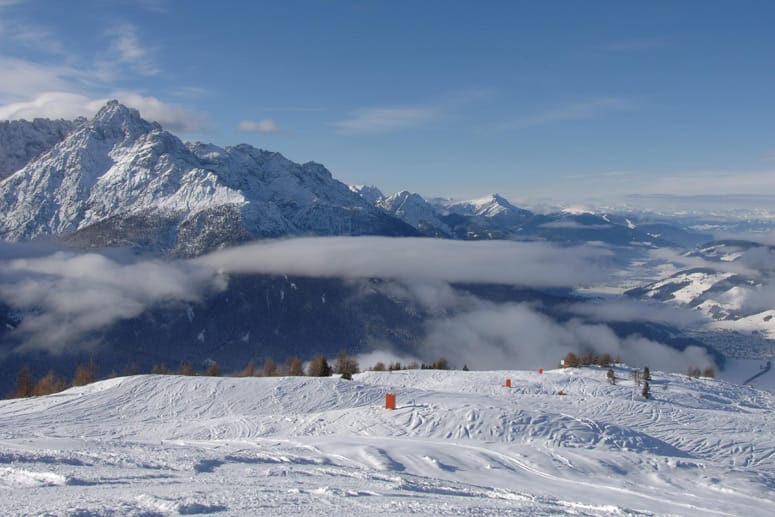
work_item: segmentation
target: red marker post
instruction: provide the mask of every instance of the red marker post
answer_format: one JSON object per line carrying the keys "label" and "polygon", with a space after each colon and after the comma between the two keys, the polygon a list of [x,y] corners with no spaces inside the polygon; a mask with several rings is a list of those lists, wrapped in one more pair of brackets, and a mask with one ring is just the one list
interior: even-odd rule
{"label": "red marker post", "polygon": [[396,409],[396,395],[393,393],[386,393],[385,406],[386,410],[387,409],[393,410]]}

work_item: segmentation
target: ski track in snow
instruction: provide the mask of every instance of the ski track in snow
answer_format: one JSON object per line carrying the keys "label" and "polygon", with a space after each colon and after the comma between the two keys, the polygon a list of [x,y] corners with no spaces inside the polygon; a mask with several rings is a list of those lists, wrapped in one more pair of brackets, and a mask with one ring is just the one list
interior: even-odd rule
{"label": "ski track in snow", "polygon": [[[109,380],[44,397],[0,402],[0,487],[4,515],[139,515],[354,514],[406,514],[733,515],[775,515],[775,437],[770,433],[775,396],[747,386],[654,372],[650,400],[644,400],[625,368],[617,369],[618,385],[607,385],[603,368],[585,368],[544,372],[452,372],[437,371],[365,372],[349,382],[334,378],[215,378],[147,375]],[[399,406],[393,412],[383,409],[385,392],[396,392]],[[512,389],[503,387],[504,378],[512,379]]]}

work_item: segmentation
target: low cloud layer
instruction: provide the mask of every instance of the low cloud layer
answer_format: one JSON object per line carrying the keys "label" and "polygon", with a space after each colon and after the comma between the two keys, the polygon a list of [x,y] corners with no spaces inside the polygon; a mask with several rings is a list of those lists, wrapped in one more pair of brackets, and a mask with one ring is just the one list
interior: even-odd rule
{"label": "low cloud layer", "polygon": [[225,287],[222,279],[213,274],[212,270],[189,263],[154,260],[126,263],[95,253],[57,252],[48,256],[9,257],[0,264],[0,296],[4,302],[19,310],[27,311],[18,330],[25,338],[26,348],[44,349],[57,353],[82,338],[119,320],[139,316],[149,305],[166,300],[197,301],[207,290]]}
{"label": "low cloud layer", "polygon": [[485,241],[470,242],[417,238],[400,239],[381,237],[325,237],[295,239],[256,243],[213,253],[201,258],[196,262],[230,273],[254,273],[347,278],[379,278],[423,281],[489,283],[539,287],[575,287],[592,284],[607,278],[606,266],[611,255],[605,248],[585,246],[564,247],[538,242]]}
{"label": "low cloud layer", "polygon": [[688,347],[682,352],[666,345],[635,335],[619,338],[608,326],[601,324],[588,324],[576,319],[563,323],[557,322],[526,304],[509,304],[495,305],[483,303],[475,309],[452,317],[438,319],[432,323],[425,348],[432,357],[436,355],[444,356],[455,365],[460,366],[464,363],[474,369],[500,369],[507,365],[516,369],[555,368],[567,353],[587,350],[619,356],[631,365],[642,366],[671,371],[685,371],[688,366],[712,365],[713,361],[704,350],[698,347]]}
{"label": "low cloud layer", "polygon": [[[653,305],[650,315],[634,302],[616,305],[578,303],[570,308],[580,318],[560,323],[540,312],[538,305],[488,302],[451,286],[457,283],[499,283],[532,288],[571,287],[597,282],[609,274],[609,252],[603,247],[562,247],[540,242],[466,242],[431,239],[360,237],[306,238],[257,243],[215,252],[193,260],[137,259],[113,251],[109,254],[56,251],[45,245],[0,245],[0,300],[25,314],[17,333],[24,338],[26,348],[43,349],[58,353],[75,344],[85,344],[101,330],[118,321],[136,317],[155,304],[171,301],[195,302],[226,286],[229,274],[267,274],[352,279],[381,278],[391,281],[379,285],[383,292],[398,302],[412,305],[427,316],[425,340],[417,345],[417,358],[428,361],[442,355],[459,367],[466,363],[472,368],[522,368],[553,367],[569,351],[591,350],[619,355],[633,364],[673,370],[712,363],[703,350],[691,348],[681,353],[667,346],[635,336],[620,338],[605,324],[583,322],[585,318],[609,321],[646,320],[677,323],[686,321]],[[382,343],[380,348],[390,355],[391,343]]]}

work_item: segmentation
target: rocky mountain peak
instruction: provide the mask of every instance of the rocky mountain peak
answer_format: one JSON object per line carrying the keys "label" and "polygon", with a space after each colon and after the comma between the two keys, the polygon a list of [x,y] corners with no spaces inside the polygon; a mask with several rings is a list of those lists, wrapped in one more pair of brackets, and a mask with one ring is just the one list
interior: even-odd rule
{"label": "rocky mountain peak", "polygon": [[135,109],[127,107],[116,100],[109,100],[97,113],[93,119],[89,122],[88,126],[105,134],[118,136],[122,135],[127,138],[135,138],[155,130],[160,131],[162,127],[157,123],[153,122],[149,122],[142,118],[139,111]]}

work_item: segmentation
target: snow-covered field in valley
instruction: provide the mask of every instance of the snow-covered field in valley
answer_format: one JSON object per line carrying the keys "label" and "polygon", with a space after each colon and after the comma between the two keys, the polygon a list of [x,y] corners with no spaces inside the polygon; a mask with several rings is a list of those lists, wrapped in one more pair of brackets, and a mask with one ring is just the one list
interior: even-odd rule
{"label": "snow-covered field in valley", "polygon": [[[508,514],[633,515],[775,515],[775,436],[772,431],[775,396],[767,392],[722,381],[652,372],[651,399],[644,400],[626,368],[617,368],[617,385],[608,385],[604,368],[586,368],[537,372],[511,371],[489,372],[435,371],[366,372],[349,381],[333,378],[223,378],[164,376],[138,376],[112,379],[49,396],[0,402],[0,493],[3,515],[162,515],[195,514],[245,515]],[[385,393],[397,394],[397,410],[384,410]]]}

